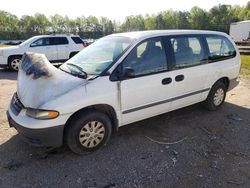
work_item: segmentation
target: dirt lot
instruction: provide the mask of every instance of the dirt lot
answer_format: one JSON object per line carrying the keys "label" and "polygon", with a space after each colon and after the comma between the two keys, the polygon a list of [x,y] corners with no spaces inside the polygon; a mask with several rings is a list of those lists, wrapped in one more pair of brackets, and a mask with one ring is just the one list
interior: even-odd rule
{"label": "dirt lot", "polygon": [[[217,112],[208,112],[199,105],[195,105],[123,127],[112,138],[108,145],[95,153],[85,156],[78,156],[70,152],[66,146],[56,149],[37,148],[32,147],[21,141],[14,128],[9,128],[5,114],[12,95],[16,88],[16,73],[0,70],[0,187],[101,187],[105,188],[116,187],[185,187],[209,187],[213,188],[220,187],[250,187],[250,78],[243,77],[239,86],[228,93],[225,105]],[[165,143],[157,143],[148,138]]]}

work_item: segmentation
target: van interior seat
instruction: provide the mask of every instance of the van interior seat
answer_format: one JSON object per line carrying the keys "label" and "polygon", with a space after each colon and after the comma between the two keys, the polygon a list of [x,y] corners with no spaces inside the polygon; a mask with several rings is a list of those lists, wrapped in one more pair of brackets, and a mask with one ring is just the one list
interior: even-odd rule
{"label": "van interior seat", "polygon": [[177,51],[175,53],[176,64],[185,64],[191,62],[195,59],[195,56],[191,47],[185,47],[177,49]]}
{"label": "van interior seat", "polygon": [[156,42],[154,41],[148,43],[144,53],[143,53],[142,57],[144,60],[146,64],[152,64],[150,65],[146,65],[148,66],[155,67],[163,65],[167,62],[163,60],[166,58],[164,58],[164,54],[163,50],[160,46],[156,46]]}

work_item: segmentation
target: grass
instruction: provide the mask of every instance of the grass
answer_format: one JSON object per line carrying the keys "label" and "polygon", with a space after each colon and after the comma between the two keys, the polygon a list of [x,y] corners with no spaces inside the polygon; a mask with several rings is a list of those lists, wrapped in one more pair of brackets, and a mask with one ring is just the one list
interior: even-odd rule
{"label": "grass", "polygon": [[0,48],[3,47],[7,47],[12,45],[0,44]]}
{"label": "grass", "polygon": [[245,75],[250,75],[250,56],[244,55],[242,55],[241,58],[241,69],[240,74]]}

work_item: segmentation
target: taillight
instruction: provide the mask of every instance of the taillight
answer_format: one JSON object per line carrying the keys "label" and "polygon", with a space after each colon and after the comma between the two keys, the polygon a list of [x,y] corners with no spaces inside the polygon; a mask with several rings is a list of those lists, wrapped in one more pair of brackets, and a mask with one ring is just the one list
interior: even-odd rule
{"label": "taillight", "polygon": [[88,46],[86,43],[83,43],[83,46],[84,48]]}

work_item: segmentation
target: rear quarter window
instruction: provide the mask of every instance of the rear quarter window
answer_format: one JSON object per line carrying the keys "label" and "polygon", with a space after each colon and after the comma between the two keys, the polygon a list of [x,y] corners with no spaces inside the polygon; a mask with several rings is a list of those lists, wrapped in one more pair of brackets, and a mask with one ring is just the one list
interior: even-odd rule
{"label": "rear quarter window", "polygon": [[79,44],[83,44],[83,42],[81,38],[79,37],[71,37],[71,39],[75,42],[73,43]]}
{"label": "rear quarter window", "polygon": [[236,53],[236,51],[233,45],[227,38],[220,36],[207,36],[206,39],[206,41],[208,45],[208,51],[209,49],[208,58],[211,60],[222,60],[226,58],[230,58],[235,57]]}

